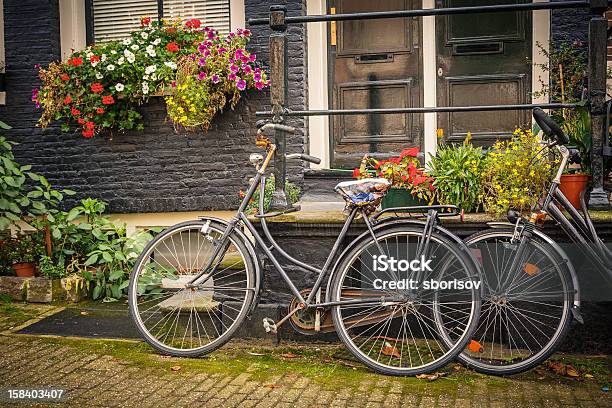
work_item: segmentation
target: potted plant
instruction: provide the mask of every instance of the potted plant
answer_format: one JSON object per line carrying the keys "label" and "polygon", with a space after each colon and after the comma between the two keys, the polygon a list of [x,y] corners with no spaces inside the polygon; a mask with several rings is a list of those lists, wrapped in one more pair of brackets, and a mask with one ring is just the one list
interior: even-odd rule
{"label": "potted plant", "polygon": [[7,245],[8,255],[12,262],[13,269],[17,277],[31,277],[35,276],[36,270],[36,262],[43,253],[43,246],[36,234],[19,233],[16,237],[13,237],[3,245]]}
{"label": "potted plant", "polygon": [[360,179],[371,177],[380,177],[385,178],[392,183],[392,187],[383,199],[381,205],[383,209],[388,208],[432,204],[434,196],[434,187],[432,183],[432,178],[421,168],[421,164],[418,158],[419,148],[409,148],[403,150],[399,156],[390,158],[385,160],[378,160],[367,155],[363,158],[359,168],[355,169],[353,174],[355,178]]}
{"label": "potted plant", "polygon": [[591,168],[591,124],[589,112],[584,108],[578,108],[575,110],[564,113],[561,127],[570,139],[570,146],[576,149],[579,154],[579,158],[573,158],[574,162],[561,177],[560,190],[565,195],[575,208],[580,209],[580,196],[586,189],[590,180]]}

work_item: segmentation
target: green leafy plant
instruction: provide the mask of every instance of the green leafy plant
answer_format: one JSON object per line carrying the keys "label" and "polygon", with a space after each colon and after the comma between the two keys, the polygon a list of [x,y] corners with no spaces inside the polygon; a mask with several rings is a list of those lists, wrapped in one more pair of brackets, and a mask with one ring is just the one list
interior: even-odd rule
{"label": "green leafy plant", "polygon": [[561,127],[568,136],[569,138],[569,145],[578,149],[580,156],[580,173],[591,174],[591,150],[592,144],[591,121],[590,115],[587,109],[583,107],[578,108],[570,111],[566,114],[566,118],[562,123]]}
{"label": "green leafy plant", "polygon": [[[274,186],[275,179],[273,175],[266,179],[266,184],[264,190],[264,211],[268,210],[272,197],[272,195],[275,190],[275,184]],[[293,204],[298,201],[301,190],[294,184],[286,179],[285,190],[289,203]],[[258,188],[254,194],[246,210],[247,213],[256,214],[259,212],[259,205],[260,189]],[[241,191],[240,198],[244,197],[244,192]]]}
{"label": "green leafy plant", "polygon": [[44,253],[43,239],[42,234],[36,232],[28,233],[19,232],[14,236],[6,237],[2,245],[2,251],[12,264],[23,263],[36,263]]}
{"label": "green leafy plant", "polygon": [[37,268],[39,273],[43,276],[53,279],[58,279],[67,276],[66,269],[63,264],[58,264],[53,261],[50,257],[45,255],[40,257],[38,261]]}
{"label": "green leafy plant", "polygon": [[438,202],[443,205],[456,205],[468,212],[477,211],[483,200],[482,182],[481,178],[485,162],[482,148],[473,146],[467,137],[465,142],[460,145],[440,145],[435,156],[431,156],[428,173],[433,179],[433,185],[435,189],[435,196]]}
{"label": "green leafy plant", "polygon": [[498,140],[486,157],[482,174],[482,179],[485,209],[489,212],[498,215],[505,213],[510,208],[522,211],[527,210],[535,206],[552,179],[557,159],[544,155],[539,155],[541,147],[536,135],[530,130],[517,129],[510,140],[503,142]]}

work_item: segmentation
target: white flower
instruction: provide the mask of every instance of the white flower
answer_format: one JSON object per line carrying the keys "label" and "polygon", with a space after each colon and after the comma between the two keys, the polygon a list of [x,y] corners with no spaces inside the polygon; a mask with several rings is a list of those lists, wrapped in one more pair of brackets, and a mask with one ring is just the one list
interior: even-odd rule
{"label": "white flower", "polygon": [[138,50],[139,48],[140,47],[136,44],[132,44],[130,48],[133,50]]}
{"label": "white flower", "polygon": [[147,74],[143,75],[143,80],[149,80],[149,75],[145,75]]}
{"label": "white flower", "polygon": [[106,54],[102,54],[101,59],[102,62],[106,61],[107,57],[107,56]]}
{"label": "white flower", "polygon": [[141,34],[141,37],[146,40],[148,37],[149,36],[147,32],[143,31]]}
{"label": "white flower", "polygon": [[134,63],[135,61],[135,57],[132,53],[132,55],[127,57],[128,64],[129,63]]}
{"label": "white flower", "polygon": [[96,79],[102,79],[103,77],[103,75],[101,73],[97,72],[95,73]]}
{"label": "white flower", "polygon": [[123,45],[127,46],[131,44],[131,38],[126,38],[128,39],[125,39],[122,41]]}
{"label": "white flower", "polygon": [[118,66],[119,65],[122,65],[124,63],[125,59],[124,57],[120,57],[117,61]]}
{"label": "white flower", "polygon": [[149,86],[147,82],[143,82],[142,84],[142,88],[143,94],[148,94],[149,92]]}
{"label": "white flower", "polygon": [[146,52],[147,52],[149,56],[154,57],[156,56],[156,52],[152,45],[148,45],[146,48]]}
{"label": "white flower", "polygon": [[145,68],[145,74],[149,75],[156,71],[157,68],[156,65],[150,65]]}
{"label": "white flower", "polygon": [[116,91],[120,92],[124,90],[124,84],[120,83],[117,83],[115,86]]}
{"label": "white flower", "polygon": [[152,43],[152,44],[156,45],[160,44],[161,40],[160,38],[156,38]]}
{"label": "white flower", "polygon": [[116,67],[112,64],[110,64],[107,66],[107,70],[109,71],[113,71],[115,68]]}
{"label": "white flower", "polygon": [[92,67],[96,67],[98,65],[99,61],[95,60],[93,61],[91,61],[91,65]]}
{"label": "white flower", "polygon": [[109,51],[112,52],[110,53],[114,55],[118,53],[116,52],[118,51],[114,50]]}
{"label": "white flower", "polygon": [[87,51],[86,56],[88,58],[89,58],[94,55],[93,54],[91,51]]}
{"label": "white flower", "polygon": [[171,61],[168,61],[164,62],[164,66],[165,65],[171,69],[174,70],[176,70],[177,66],[175,62]]}
{"label": "white flower", "polygon": [[157,75],[154,73],[153,72],[150,76],[150,78],[153,82],[154,81],[157,79]]}
{"label": "white flower", "polygon": [[133,63],[135,60],[135,55],[130,51],[126,49],[124,52],[125,57],[129,63]]}

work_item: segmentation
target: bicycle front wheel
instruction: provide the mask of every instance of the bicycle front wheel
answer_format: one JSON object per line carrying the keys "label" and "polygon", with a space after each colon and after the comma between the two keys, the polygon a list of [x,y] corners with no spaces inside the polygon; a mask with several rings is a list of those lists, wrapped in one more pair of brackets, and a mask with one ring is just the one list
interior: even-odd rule
{"label": "bicycle front wheel", "polygon": [[[205,221],[191,221],[178,224],[165,230],[147,245],[138,259],[130,279],[129,294],[129,304],[131,315],[139,331],[148,343],[162,353],[182,357],[192,357],[213,351],[227,342],[246,316],[255,296],[255,264],[246,244],[238,234],[232,233],[216,258],[211,260],[226,226],[218,223],[209,223],[205,227]],[[194,284],[194,279],[212,261],[213,266]]]}
{"label": "bicycle front wheel", "polygon": [[[465,242],[483,267],[484,288],[480,322],[473,339],[473,345],[459,357],[462,361],[479,372],[495,375],[508,375],[525,371],[539,364],[551,355],[569,330],[572,319],[571,309],[573,304],[575,291],[569,271],[561,257],[552,246],[535,237],[529,238],[521,255],[517,254],[518,240],[513,239],[514,229],[492,229],[475,234],[467,238]],[[519,255],[518,269],[511,271],[510,266]]]}
{"label": "bicycle front wheel", "polygon": [[[435,370],[450,362],[462,351],[476,326],[480,310],[479,273],[468,252],[460,250],[457,244],[435,231],[424,244],[422,228],[414,226],[403,226],[386,229],[376,233],[376,240],[368,235],[341,259],[331,279],[331,301],[341,303],[332,307],[332,318],[339,337],[356,358],[374,370],[391,375],[414,375]],[[451,342],[442,331],[452,333]]]}

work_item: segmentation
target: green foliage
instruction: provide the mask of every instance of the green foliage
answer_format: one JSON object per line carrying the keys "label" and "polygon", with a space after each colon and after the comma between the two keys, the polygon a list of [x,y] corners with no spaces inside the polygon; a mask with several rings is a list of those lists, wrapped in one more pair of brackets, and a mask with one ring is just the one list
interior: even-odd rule
{"label": "green foliage", "polygon": [[562,123],[562,129],[569,137],[569,145],[577,148],[580,155],[580,173],[591,174],[591,148],[592,144],[591,123],[590,115],[587,109],[583,107],[566,111],[566,118]]}
{"label": "green foliage", "polygon": [[58,279],[67,276],[66,269],[63,264],[58,264],[54,262],[51,258],[45,255],[39,258],[37,268],[39,273],[43,276],[53,279]]}
{"label": "green foliage", "polygon": [[[274,184],[274,176],[271,176],[266,179],[266,183],[264,191],[264,211],[268,210],[273,193],[275,189]],[[300,188],[286,179],[285,190],[289,203],[292,204],[298,201],[300,193]],[[258,213],[259,200],[260,194],[260,189],[258,188],[255,192],[245,212],[254,214]]]}
{"label": "green foliage", "polygon": [[521,211],[528,210],[537,204],[538,199],[542,196],[552,179],[555,168],[559,161],[546,155],[538,155],[541,149],[537,139],[531,130],[523,131],[517,128],[511,140],[504,142],[498,141],[486,157],[482,177],[484,193],[484,203],[486,211],[499,215],[504,213],[511,208]]}
{"label": "green foliage", "polygon": [[35,232],[31,233],[19,233],[14,236],[6,236],[2,244],[2,258],[6,259],[9,264],[22,263],[36,263],[40,256],[44,254],[43,238],[41,233]]}
{"label": "green foliage", "polygon": [[431,157],[428,174],[434,179],[433,184],[435,188],[435,197],[440,204],[447,205],[456,205],[468,212],[477,211],[483,199],[481,175],[484,169],[484,161],[482,148],[473,146],[467,139],[463,145],[443,145],[439,147],[436,155]]}

